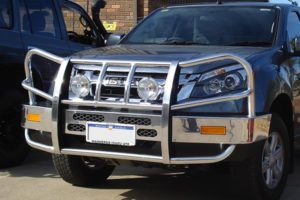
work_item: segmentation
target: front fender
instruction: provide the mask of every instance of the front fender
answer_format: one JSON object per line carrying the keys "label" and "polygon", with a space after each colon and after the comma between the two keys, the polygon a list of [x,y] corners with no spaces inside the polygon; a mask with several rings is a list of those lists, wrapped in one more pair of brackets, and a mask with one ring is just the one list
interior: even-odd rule
{"label": "front fender", "polygon": [[272,105],[272,104],[279,95],[283,94],[287,95],[291,100],[292,98],[292,85],[290,81],[290,73],[289,68],[280,66],[281,67],[274,65],[270,65],[268,66],[260,67],[259,69],[255,71],[255,81],[256,87],[255,85],[256,92],[255,90],[256,96],[256,109],[257,113],[267,113],[269,112]]}

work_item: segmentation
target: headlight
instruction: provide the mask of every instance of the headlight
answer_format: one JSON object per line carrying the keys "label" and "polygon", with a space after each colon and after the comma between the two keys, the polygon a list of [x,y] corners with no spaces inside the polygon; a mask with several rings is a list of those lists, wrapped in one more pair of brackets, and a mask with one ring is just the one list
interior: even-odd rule
{"label": "headlight", "polygon": [[247,79],[245,70],[239,65],[235,65],[237,66],[232,66],[218,69],[205,73],[201,76],[199,80],[196,84],[192,92],[191,97],[206,97],[213,96],[225,93],[228,93],[233,91],[246,89],[247,83]]}
{"label": "headlight", "polygon": [[89,79],[85,76],[80,74],[78,74],[71,79],[70,84],[71,91],[77,96],[75,97],[83,98],[87,96],[89,94],[91,86]]}
{"label": "headlight", "polygon": [[160,92],[160,89],[158,83],[152,78],[147,78],[149,77],[145,78],[144,78],[139,81],[137,87],[138,94],[140,98],[146,101],[151,100],[156,100]]}

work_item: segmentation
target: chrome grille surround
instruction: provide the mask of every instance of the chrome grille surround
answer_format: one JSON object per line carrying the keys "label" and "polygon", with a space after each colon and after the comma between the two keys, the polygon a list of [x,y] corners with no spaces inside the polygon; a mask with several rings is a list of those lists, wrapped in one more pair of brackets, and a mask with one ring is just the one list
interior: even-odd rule
{"label": "chrome grille surround", "polygon": [[[142,134],[138,135],[138,131],[136,131],[136,139],[139,140],[157,141],[161,141],[162,137],[162,115],[158,114],[148,114],[146,119],[144,116],[144,114],[115,112],[101,111],[92,111],[73,109],[67,109],[65,112],[65,134],[78,135],[85,136],[85,131],[72,129],[68,129],[71,124],[72,126],[77,125],[81,127],[86,125],[87,121],[78,120],[74,119],[74,115],[78,114],[86,116],[91,116],[96,115],[101,112],[101,116],[105,119],[105,123],[114,123],[118,124],[120,118],[138,120],[133,122],[139,122],[140,119],[142,123],[144,119],[145,121],[143,125],[143,123],[137,124],[133,124],[136,126],[136,130],[139,130],[149,129],[149,127],[157,133],[156,135],[154,134],[153,133],[151,137],[147,136],[145,136]],[[151,123],[151,126],[147,125],[147,124]],[[129,122],[131,121],[127,121],[125,122]]]}

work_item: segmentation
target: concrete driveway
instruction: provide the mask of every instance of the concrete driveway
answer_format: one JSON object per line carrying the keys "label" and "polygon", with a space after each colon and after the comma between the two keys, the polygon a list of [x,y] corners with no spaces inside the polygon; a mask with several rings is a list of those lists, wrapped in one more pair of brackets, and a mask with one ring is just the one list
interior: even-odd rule
{"label": "concrete driveway", "polygon": [[[114,199],[133,200],[168,199],[172,200],[181,199],[203,199],[207,200],[230,199],[242,199],[232,193],[233,187],[228,174],[224,173],[207,173],[201,172],[190,174],[180,173],[176,173],[159,169],[151,169],[128,167],[118,167],[110,178],[106,185],[93,188],[85,188],[75,187],[64,182],[57,174],[54,169],[49,155],[39,152],[33,151],[23,166],[5,170],[0,170],[0,199],[7,200],[31,199],[48,200],[65,199],[63,200],[92,199],[107,200]],[[300,200],[300,145],[296,150],[296,166],[294,174],[290,175],[287,186],[282,198],[284,200]]]}

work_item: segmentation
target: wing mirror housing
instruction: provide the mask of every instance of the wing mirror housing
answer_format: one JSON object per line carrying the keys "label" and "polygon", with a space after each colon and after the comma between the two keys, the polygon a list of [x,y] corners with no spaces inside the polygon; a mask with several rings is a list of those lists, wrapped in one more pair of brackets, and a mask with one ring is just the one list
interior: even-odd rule
{"label": "wing mirror housing", "polygon": [[300,56],[300,37],[297,37],[293,39],[292,43],[293,53],[296,55]]}
{"label": "wing mirror housing", "polygon": [[106,42],[106,46],[110,46],[114,45],[119,44],[119,43],[125,35],[126,34],[110,34],[107,39]]}

